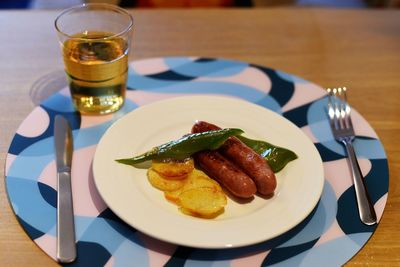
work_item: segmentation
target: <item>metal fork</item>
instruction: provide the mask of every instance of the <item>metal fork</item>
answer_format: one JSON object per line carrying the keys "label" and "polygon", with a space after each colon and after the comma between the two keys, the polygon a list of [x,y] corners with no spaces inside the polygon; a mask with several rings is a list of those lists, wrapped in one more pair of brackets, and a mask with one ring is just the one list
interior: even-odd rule
{"label": "metal fork", "polygon": [[351,169],[356,196],[359,215],[362,222],[367,225],[372,225],[377,223],[376,214],[365,185],[352,143],[355,137],[354,129],[352,123],[350,115],[351,109],[347,101],[347,97],[346,93],[347,89],[345,87],[341,88],[326,89],[329,95],[328,109],[328,113],[330,121],[330,125],[335,139],[340,142],[345,146],[348,157],[348,161]]}

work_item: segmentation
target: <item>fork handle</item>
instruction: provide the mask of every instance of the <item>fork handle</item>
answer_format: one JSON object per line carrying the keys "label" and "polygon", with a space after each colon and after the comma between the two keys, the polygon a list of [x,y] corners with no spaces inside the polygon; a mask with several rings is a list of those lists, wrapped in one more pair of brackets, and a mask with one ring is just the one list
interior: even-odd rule
{"label": "fork handle", "polygon": [[348,160],[352,174],[355,190],[358,208],[360,218],[363,223],[367,225],[373,225],[377,223],[377,219],[375,211],[365,185],[363,177],[359,166],[353,146],[351,140],[343,140],[348,156]]}

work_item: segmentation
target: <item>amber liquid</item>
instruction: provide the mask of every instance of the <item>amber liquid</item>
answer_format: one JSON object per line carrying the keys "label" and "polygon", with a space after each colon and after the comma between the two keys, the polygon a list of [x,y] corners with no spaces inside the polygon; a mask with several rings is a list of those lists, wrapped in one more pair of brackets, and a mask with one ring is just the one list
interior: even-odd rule
{"label": "amber liquid", "polygon": [[72,39],[65,42],[63,48],[63,55],[66,72],[73,101],[76,108],[83,114],[105,114],[113,112],[117,110],[123,105],[125,96],[128,65],[127,44],[125,40],[119,37],[106,38],[105,40],[100,39],[113,36],[113,33],[101,32],[86,32],[73,35],[82,39]]}

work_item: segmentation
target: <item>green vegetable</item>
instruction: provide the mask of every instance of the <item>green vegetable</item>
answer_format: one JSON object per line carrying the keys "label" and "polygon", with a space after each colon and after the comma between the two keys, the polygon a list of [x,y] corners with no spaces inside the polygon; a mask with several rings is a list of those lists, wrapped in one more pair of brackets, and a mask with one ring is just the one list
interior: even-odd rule
{"label": "green vegetable", "polygon": [[170,158],[177,159],[184,159],[199,151],[206,150],[213,150],[218,149],[230,136],[237,136],[243,133],[242,129],[230,128],[226,128],[227,129],[209,131],[187,135],[177,140],[166,143],[156,147],[140,155],[124,159],[117,159],[116,161],[123,164],[133,165],[147,161],[157,159],[157,160]]}
{"label": "green vegetable", "polygon": [[237,136],[240,140],[252,149],[259,154],[264,157],[270,166],[274,173],[278,172],[285,167],[287,163],[298,158],[298,157],[295,153],[288,149],[276,146],[264,141],[250,139],[242,136]]}

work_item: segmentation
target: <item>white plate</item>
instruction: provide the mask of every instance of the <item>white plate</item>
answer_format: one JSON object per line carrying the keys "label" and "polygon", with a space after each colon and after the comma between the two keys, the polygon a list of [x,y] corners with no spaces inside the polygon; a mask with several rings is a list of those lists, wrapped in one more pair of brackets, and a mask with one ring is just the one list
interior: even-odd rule
{"label": "white plate", "polygon": [[[126,115],[109,128],[98,144],[93,163],[93,168],[95,183],[99,192],[110,209],[123,220],[141,232],[162,240],[181,245],[202,248],[228,248],[249,245],[270,239],[286,232],[302,221],[315,207],[321,195],[324,181],[322,161],[314,145],[302,131],[289,121],[275,113],[257,105],[234,98],[215,96],[189,96],[169,99],[143,106]],[[278,185],[273,198],[267,199],[256,196],[251,202],[239,203],[229,199],[224,213],[215,219],[201,219],[182,214],[175,205],[165,200],[163,193],[151,186],[146,177],[146,169],[140,169],[117,163],[115,159],[129,157],[148,150],[155,146],[177,139],[190,131],[191,127],[196,120],[204,120],[222,127],[242,128],[245,132],[245,136],[270,142],[293,150],[300,157],[291,162],[277,174]]]}

